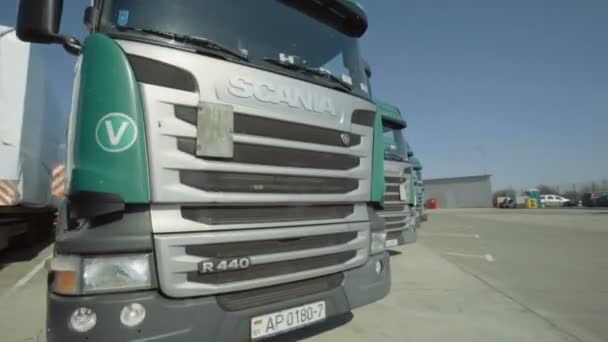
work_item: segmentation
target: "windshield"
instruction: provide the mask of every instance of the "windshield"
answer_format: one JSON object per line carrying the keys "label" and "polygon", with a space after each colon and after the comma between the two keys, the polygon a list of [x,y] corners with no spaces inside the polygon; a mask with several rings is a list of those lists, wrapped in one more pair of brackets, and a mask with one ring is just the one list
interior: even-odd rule
{"label": "windshield", "polygon": [[401,129],[397,129],[384,126],[384,134],[383,132],[384,140],[384,160],[403,161],[407,161],[407,153],[405,149],[405,145],[404,140]]}
{"label": "windshield", "polygon": [[[240,62],[301,78],[327,86],[328,78],[310,73],[304,73],[282,67],[268,60],[286,61],[313,68],[321,68],[337,78],[351,85],[351,93],[360,97],[369,98],[368,82],[364,70],[364,66],[359,52],[358,39],[345,35],[325,23],[310,16],[299,10],[290,1],[282,0],[253,1],[249,0],[181,0],[177,1],[155,0],[104,0],[99,30],[114,35],[124,35],[127,28],[137,28],[145,31],[129,31],[130,35],[136,34],[144,37],[151,35],[147,30],[201,38],[211,41],[228,50],[242,53],[248,61],[241,60]],[[301,1],[294,2],[299,6],[303,6]],[[310,7],[305,11],[310,14]]]}

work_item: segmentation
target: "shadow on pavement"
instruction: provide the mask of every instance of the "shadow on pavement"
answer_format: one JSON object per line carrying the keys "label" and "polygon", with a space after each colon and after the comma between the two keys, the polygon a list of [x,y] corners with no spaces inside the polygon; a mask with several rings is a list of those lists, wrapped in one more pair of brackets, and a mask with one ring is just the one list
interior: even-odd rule
{"label": "shadow on pavement", "polygon": [[29,246],[24,246],[20,243],[11,243],[10,247],[4,250],[0,251],[0,270],[13,263],[27,261],[34,259],[46,248],[53,243],[54,238],[52,230],[43,236],[41,236],[35,243]]}
{"label": "shadow on pavement", "polygon": [[351,321],[354,317],[352,313],[348,313],[343,315],[329,319],[327,321],[308,327],[303,328],[292,332],[286,333],[266,340],[264,341],[271,342],[284,342],[299,341],[304,339],[313,337],[345,325]]}
{"label": "shadow on pavement", "polygon": [[390,256],[394,256],[401,255],[402,253],[402,252],[395,250],[388,250]]}

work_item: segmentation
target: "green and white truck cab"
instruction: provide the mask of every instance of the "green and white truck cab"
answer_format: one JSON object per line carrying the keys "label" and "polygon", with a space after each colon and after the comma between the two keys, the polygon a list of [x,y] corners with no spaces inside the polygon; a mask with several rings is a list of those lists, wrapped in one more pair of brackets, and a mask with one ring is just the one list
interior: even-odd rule
{"label": "green and white truck cab", "polygon": [[423,222],[427,221],[427,215],[425,212],[425,198],[424,185],[422,175],[422,171],[423,167],[418,158],[414,157],[413,151],[411,159],[410,157],[410,162],[412,166],[413,172],[412,182],[413,186],[413,191],[412,195],[415,196],[414,209],[415,207],[415,217],[416,225],[419,226]]}
{"label": "green and white truck cab", "polygon": [[369,85],[357,42],[368,26],[365,12],[353,1],[270,0],[266,1],[222,0],[94,0],[84,15],[90,33],[82,43],[59,33],[62,0],[21,0],[17,32],[22,41],[61,44],[78,58],[68,136],[67,160],[68,196],[50,267],[47,320],[47,341],[239,341],[269,337],[336,316],[383,298],[390,289],[390,268],[383,222],[371,205],[372,150],[376,108],[369,95]]}
{"label": "green and white truck cab", "polygon": [[[410,193],[411,166],[408,160],[407,149],[402,131],[408,126],[399,109],[393,105],[376,99],[375,101],[381,122],[381,150],[375,150],[376,153],[382,153],[383,159],[383,169],[384,185],[382,183],[383,197],[377,214],[385,220],[387,235],[387,248],[416,242],[416,233]],[[381,186],[375,183],[374,186]]]}

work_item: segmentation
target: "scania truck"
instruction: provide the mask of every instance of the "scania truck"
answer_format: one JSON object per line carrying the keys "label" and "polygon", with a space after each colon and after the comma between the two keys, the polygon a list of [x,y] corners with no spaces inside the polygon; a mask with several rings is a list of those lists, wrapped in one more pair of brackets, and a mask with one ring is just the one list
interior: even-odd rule
{"label": "scania truck", "polygon": [[415,210],[415,218],[416,224],[419,228],[422,223],[428,220],[427,214],[425,212],[425,194],[424,185],[422,177],[422,171],[423,167],[418,158],[414,157],[414,153],[412,152],[412,157],[410,158],[410,162],[412,166],[413,172],[413,194],[415,197],[415,202],[414,206]]}
{"label": "scania truck", "polygon": [[52,232],[57,203],[52,190],[54,185],[59,187],[63,184],[60,178],[62,169],[54,169],[59,165],[61,138],[65,132],[62,126],[63,120],[49,84],[46,66],[38,47],[20,41],[11,27],[0,26],[0,250],[13,246],[20,247],[28,247],[44,237],[50,237]]}
{"label": "scania truck", "polygon": [[376,108],[372,101],[358,42],[367,29],[366,13],[356,2],[347,0],[179,0],[94,0],[83,16],[89,33],[83,42],[59,33],[62,0],[20,0],[17,34],[24,41],[62,44],[67,51],[78,56],[68,133],[67,162],[68,195],[56,240],[54,257],[50,263],[47,320],[47,341],[241,341],[261,339],[320,322],[383,298],[390,289],[390,270],[384,224],[370,204],[373,133]]}
{"label": "scania truck", "polygon": [[412,169],[409,163],[403,132],[407,125],[399,109],[395,106],[376,99],[377,111],[381,118],[382,141],[383,165],[385,190],[378,215],[384,219],[387,233],[386,247],[393,247],[415,242],[417,238],[413,209],[409,188]]}

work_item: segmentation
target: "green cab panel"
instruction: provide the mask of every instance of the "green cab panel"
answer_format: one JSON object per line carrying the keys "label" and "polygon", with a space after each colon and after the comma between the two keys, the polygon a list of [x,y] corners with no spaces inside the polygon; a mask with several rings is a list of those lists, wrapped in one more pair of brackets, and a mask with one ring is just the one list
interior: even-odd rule
{"label": "green cab panel", "polygon": [[400,111],[397,107],[377,99],[374,99],[377,109],[377,113],[374,126],[374,140],[373,147],[372,190],[371,201],[378,203],[382,202],[385,192],[384,169],[384,153],[385,145],[383,133],[383,121],[387,120],[404,128],[406,127],[406,122],[402,119],[402,115]]}
{"label": "green cab panel", "polygon": [[84,191],[110,193],[121,196],[125,203],[150,203],[149,170],[147,156],[143,110],[139,87],[126,55],[117,43],[103,34],[96,33],[89,36],[84,43],[83,49],[78,101],[77,105],[73,154],[74,166],[70,187],[70,193]]}

